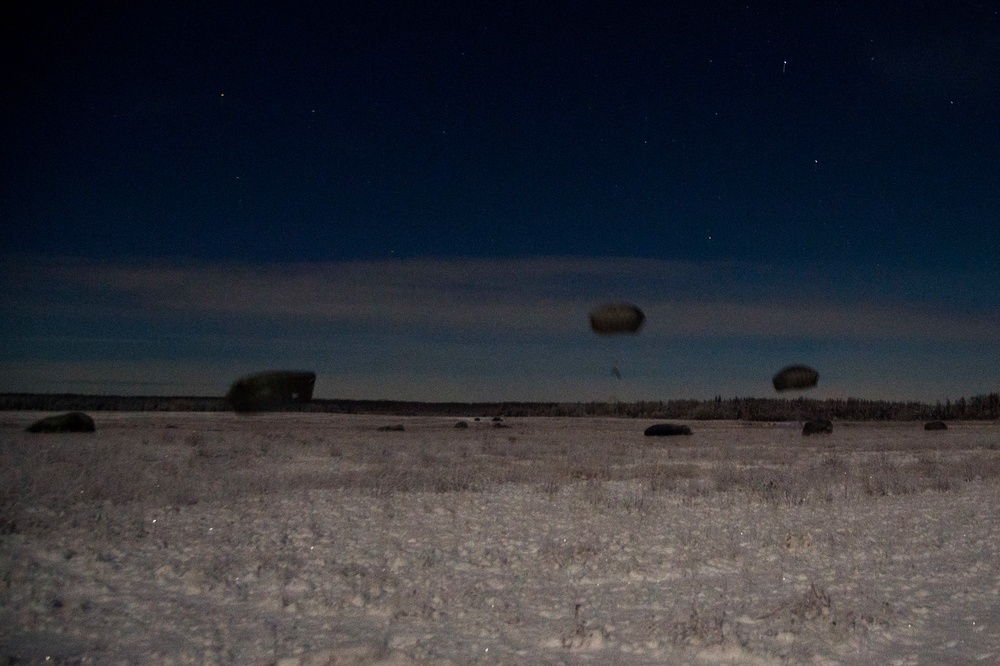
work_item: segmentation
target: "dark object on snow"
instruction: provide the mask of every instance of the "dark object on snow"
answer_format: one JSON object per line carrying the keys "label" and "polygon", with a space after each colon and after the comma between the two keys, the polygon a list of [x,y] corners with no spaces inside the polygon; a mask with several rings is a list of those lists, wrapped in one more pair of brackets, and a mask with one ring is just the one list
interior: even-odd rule
{"label": "dark object on snow", "polygon": [[814,434],[830,434],[833,430],[833,425],[831,421],[824,419],[818,419],[805,422],[801,434],[806,436]]}
{"label": "dark object on snow", "polygon": [[404,425],[398,424],[396,425],[387,425],[378,427],[377,430],[381,432],[400,432],[405,431]]}
{"label": "dark object on snow", "polygon": [[776,391],[781,391],[795,389],[808,389],[816,386],[818,382],[819,376],[818,372],[812,368],[804,365],[793,365],[784,368],[773,377],[773,384]]}
{"label": "dark object on snow", "polygon": [[47,417],[39,420],[28,427],[24,432],[37,433],[96,432],[94,420],[88,415],[82,412],[69,412],[69,413]]}
{"label": "dark object on snow", "polygon": [[492,427],[495,428],[501,429],[506,428],[510,428],[511,426],[505,423],[497,421],[497,422],[492,423]]}
{"label": "dark object on snow", "polygon": [[270,411],[289,405],[299,403],[308,403],[312,398],[316,377],[315,372],[293,371],[269,371],[243,377],[234,382],[227,394],[226,398],[236,412]]}
{"label": "dark object on snow", "polygon": [[609,303],[601,306],[593,310],[589,315],[592,330],[596,333],[602,335],[625,334],[634,334],[640,329],[645,320],[645,315],[638,307],[629,303]]}
{"label": "dark object on snow", "polygon": [[692,433],[690,427],[686,425],[667,423],[655,424],[645,429],[644,436],[662,436],[691,435]]}
{"label": "dark object on snow", "polygon": [[940,420],[936,420],[925,423],[924,429],[930,431],[934,431],[947,430],[948,428],[947,424]]}
{"label": "dark object on snow", "polygon": [[454,427],[460,429],[467,429],[469,426],[468,422],[462,420],[455,423]]}
{"label": "dark object on snow", "polygon": [[16,534],[19,530],[15,519],[0,516],[0,536],[10,534]]}

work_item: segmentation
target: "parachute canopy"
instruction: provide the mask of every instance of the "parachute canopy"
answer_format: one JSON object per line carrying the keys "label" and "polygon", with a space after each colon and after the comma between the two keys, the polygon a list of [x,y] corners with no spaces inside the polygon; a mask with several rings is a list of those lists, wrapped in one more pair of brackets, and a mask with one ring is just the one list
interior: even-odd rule
{"label": "parachute canopy", "polygon": [[602,335],[625,334],[634,334],[640,329],[645,320],[645,315],[638,307],[629,303],[610,303],[601,306],[591,311],[590,316],[591,327],[594,332]]}
{"label": "parachute canopy", "polygon": [[817,386],[819,375],[817,371],[805,365],[793,365],[784,368],[773,377],[773,383],[775,390],[780,391],[795,389],[807,389]]}
{"label": "parachute canopy", "polygon": [[233,383],[226,397],[235,411],[241,412],[264,411],[273,410],[293,403],[306,403],[311,400],[316,378],[315,372],[293,371],[269,371],[242,377]]}

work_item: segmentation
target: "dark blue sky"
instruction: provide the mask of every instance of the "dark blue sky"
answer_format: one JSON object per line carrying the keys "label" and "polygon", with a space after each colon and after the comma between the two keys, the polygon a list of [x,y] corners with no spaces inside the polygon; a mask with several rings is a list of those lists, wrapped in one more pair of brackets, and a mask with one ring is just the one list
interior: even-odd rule
{"label": "dark blue sky", "polygon": [[[786,286],[806,306],[932,309],[942,322],[958,314],[978,323],[1000,320],[1000,16],[995,3],[645,3],[637,10],[614,3],[416,3],[363,1],[322,3],[93,3],[72,8],[50,1],[3,9],[2,119],[6,145],[0,157],[0,208],[6,292],[49,281],[60,261],[84,262],[85,270],[153,265],[191,271],[324,271],[391,260],[434,261],[605,260],[613,276],[588,291],[563,283],[543,301],[570,297],[583,308],[602,298],[629,297],[630,285],[647,300],[774,304]],[[6,335],[23,353],[7,352],[7,364],[52,362],[60,343],[42,344],[61,324],[8,296]],[[652,275],[688,264],[703,284],[721,281],[716,291],[671,281],[671,295],[652,291]],[[782,348],[802,356],[822,355],[814,327]],[[138,364],[182,356],[183,347],[123,355]],[[965,393],[996,388],[995,360]],[[528,293],[521,274],[508,276],[505,299]],[[629,260],[661,262],[629,281]],[[496,295],[477,280],[480,273],[466,274],[465,290]],[[229,369],[267,362],[265,353],[251,361],[215,359]],[[738,318],[729,330],[702,330],[697,336],[741,335]],[[74,343],[81,356],[96,362],[104,350]],[[983,333],[978,349],[996,350],[999,337]],[[387,293],[375,281],[369,285],[375,302]],[[871,387],[844,383],[843,392],[862,393]],[[183,320],[202,330],[205,313]],[[287,362],[311,365],[306,351]],[[21,270],[29,258],[42,274]],[[718,376],[725,389],[744,386]]]}

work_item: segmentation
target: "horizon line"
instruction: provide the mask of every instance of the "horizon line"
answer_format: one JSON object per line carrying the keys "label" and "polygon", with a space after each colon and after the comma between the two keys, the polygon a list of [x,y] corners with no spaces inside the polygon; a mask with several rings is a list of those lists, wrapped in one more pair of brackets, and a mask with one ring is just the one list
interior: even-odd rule
{"label": "horizon line", "polygon": [[[868,398],[849,396],[840,398],[836,397],[816,398],[808,396],[772,396],[736,395],[728,397],[719,394],[711,398],[673,398],[622,400],[499,400],[477,401],[437,400],[415,400],[388,398],[314,398],[306,402],[296,404],[289,409],[267,410],[276,412],[289,411],[302,411],[311,404],[335,403],[339,402],[388,404],[392,403],[422,405],[622,405],[649,403],[691,402],[709,402],[733,400],[771,400],[789,402],[801,401],[822,402],[880,402],[898,404],[934,405],[994,396],[1000,396],[1000,391],[958,396],[932,402],[915,399]],[[13,397],[23,398],[42,397],[87,398],[101,398],[129,400],[211,400],[224,402],[228,399],[223,395],[138,395],[99,393],[48,392],[7,392],[0,392],[0,411],[20,411],[6,408],[2,403],[3,399]]]}

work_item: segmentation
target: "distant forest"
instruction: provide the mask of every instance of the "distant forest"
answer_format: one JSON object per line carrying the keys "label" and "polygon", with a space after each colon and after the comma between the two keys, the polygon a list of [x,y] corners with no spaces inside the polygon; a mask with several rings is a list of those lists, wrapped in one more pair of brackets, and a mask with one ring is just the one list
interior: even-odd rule
{"label": "distant forest", "polygon": [[[582,417],[588,416],[657,419],[775,421],[798,421],[819,418],[854,421],[927,420],[1000,420],[1000,393],[993,393],[931,404],[914,401],[894,401],[855,399],[832,399],[724,398],[720,396],[707,400],[679,400],[624,402],[502,402],[478,403],[369,400],[315,399],[308,403],[293,405],[280,411],[318,413],[431,416]],[[83,411],[228,411],[230,407],[223,397],[129,396],[0,393],[0,410]]]}

